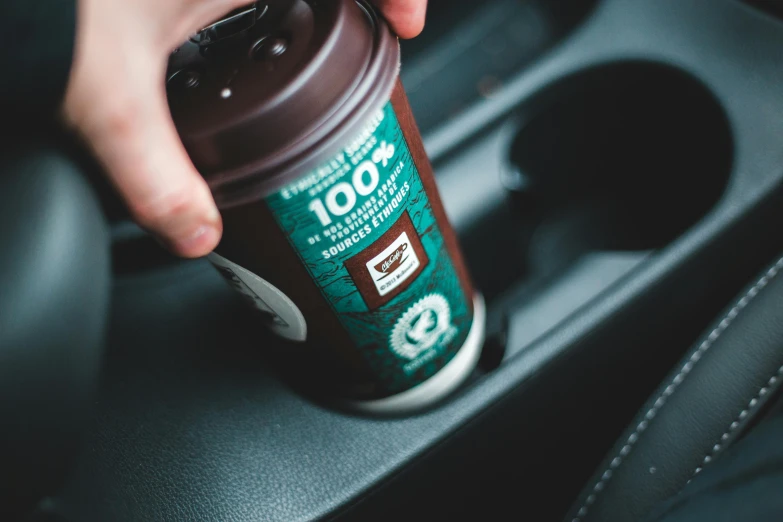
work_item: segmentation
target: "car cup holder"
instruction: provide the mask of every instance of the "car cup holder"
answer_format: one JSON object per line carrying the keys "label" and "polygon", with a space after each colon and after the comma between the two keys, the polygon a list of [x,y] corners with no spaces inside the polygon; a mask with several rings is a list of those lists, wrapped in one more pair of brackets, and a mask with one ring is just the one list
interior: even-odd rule
{"label": "car cup holder", "polygon": [[506,133],[507,155],[497,175],[507,194],[486,224],[478,224],[465,240],[465,248],[477,282],[490,299],[522,283],[544,284],[586,255],[597,252],[647,252],[665,247],[705,216],[717,204],[727,186],[733,163],[733,140],[729,123],[720,105],[707,88],[690,76],[672,67],[646,62],[623,62],[600,66],[565,78],[535,94],[514,116],[513,130]]}

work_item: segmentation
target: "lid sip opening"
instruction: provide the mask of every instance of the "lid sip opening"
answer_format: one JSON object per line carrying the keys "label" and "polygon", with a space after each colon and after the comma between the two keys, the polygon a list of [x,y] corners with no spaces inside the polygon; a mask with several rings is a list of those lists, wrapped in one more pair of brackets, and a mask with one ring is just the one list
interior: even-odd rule
{"label": "lid sip opening", "polygon": [[256,24],[269,10],[269,6],[266,2],[258,1],[251,5],[238,8],[228,13],[220,19],[205,27],[191,37],[191,41],[203,48],[220,43],[237,36],[252,29]]}

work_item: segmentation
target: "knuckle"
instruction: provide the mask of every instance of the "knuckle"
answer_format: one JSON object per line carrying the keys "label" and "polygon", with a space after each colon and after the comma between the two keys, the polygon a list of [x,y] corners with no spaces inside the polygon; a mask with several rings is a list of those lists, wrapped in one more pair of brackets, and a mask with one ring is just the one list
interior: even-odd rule
{"label": "knuckle", "polygon": [[132,205],[132,211],[138,222],[143,227],[157,230],[165,229],[167,225],[180,222],[190,216],[196,216],[198,198],[193,189],[186,187],[181,189],[158,195],[136,204]]}
{"label": "knuckle", "polygon": [[135,108],[135,104],[129,100],[116,100],[103,109],[100,119],[102,120],[99,131],[122,140],[130,139],[138,130],[140,122],[140,111]]}

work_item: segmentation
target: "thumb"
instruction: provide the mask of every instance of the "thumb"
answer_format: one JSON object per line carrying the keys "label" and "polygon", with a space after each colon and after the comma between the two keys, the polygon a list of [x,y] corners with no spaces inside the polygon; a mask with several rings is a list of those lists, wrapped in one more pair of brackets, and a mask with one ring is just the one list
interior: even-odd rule
{"label": "thumb", "polygon": [[159,237],[173,253],[185,257],[200,257],[212,251],[219,241],[222,231],[221,219],[206,183],[193,166],[178,136],[166,102],[165,87],[152,84],[142,90],[137,83],[132,95],[117,97],[116,91],[108,95],[113,97],[103,106],[99,101],[92,105],[92,117],[77,126],[105,168],[109,177],[128,205],[135,219],[140,225]]}
{"label": "thumb", "polygon": [[424,27],[427,8],[427,0],[375,0],[375,2],[382,11],[395,33],[402,38],[412,38],[420,34]]}

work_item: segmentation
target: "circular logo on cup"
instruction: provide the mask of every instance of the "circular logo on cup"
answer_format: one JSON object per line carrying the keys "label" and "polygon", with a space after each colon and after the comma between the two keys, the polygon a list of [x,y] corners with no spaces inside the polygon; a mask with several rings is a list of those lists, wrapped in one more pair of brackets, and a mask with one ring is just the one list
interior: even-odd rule
{"label": "circular logo on cup", "polygon": [[412,360],[432,348],[446,344],[453,336],[455,329],[451,323],[451,311],[447,300],[441,294],[430,294],[420,300],[410,307],[397,322],[390,336],[390,344],[393,352],[405,359]]}

